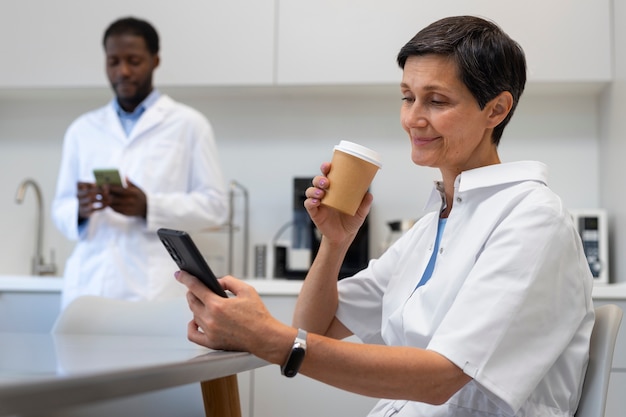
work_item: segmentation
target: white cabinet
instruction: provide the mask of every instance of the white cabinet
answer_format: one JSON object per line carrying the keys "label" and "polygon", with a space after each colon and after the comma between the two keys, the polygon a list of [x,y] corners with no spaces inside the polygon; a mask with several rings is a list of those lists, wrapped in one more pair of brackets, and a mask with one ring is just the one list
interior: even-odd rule
{"label": "white cabinet", "polygon": [[[357,395],[330,386],[301,375],[291,378],[287,378],[281,375],[279,366],[272,365],[254,370],[254,378],[253,408],[255,416],[287,417],[296,415],[303,417],[331,416],[352,417],[365,417],[378,400],[376,399]],[[266,295],[263,299],[271,313],[278,319],[286,323],[291,323],[296,300],[296,296],[278,296]]]}
{"label": "white cabinet", "polygon": [[104,70],[102,38],[105,29],[115,19],[130,15],[147,19],[156,27],[161,39],[161,66],[155,73],[156,85],[247,85],[271,84],[273,75],[274,21],[274,0],[178,0],[174,2],[156,2],[149,0],[111,0],[104,2],[73,0],[46,1],[24,0],[7,4],[0,15],[0,47],[3,57],[3,64],[0,68],[0,87],[94,87],[108,86]]}
{"label": "white cabinet", "polygon": [[529,66],[529,81],[550,82],[608,82],[611,77],[611,47],[610,0],[530,0],[522,2],[506,2],[490,0],[432,2],[423,0],[316,0],[234,0],[226,2],[215,0],[179,0],[175,2],[154,2],[150,0],[112,0],[100,3],[77,0],[62,0],[51,2],[24,0],[5,7],[0,17],[0,49],[3,53],[3,64],[0,68],[0,88],[63,87],[107,87],[102,46],[102,34],[107,25],[118,17],[132,15],[148,19],[155,25],[161,36],[161,66],[155,74],[157,85],[182,86],[332,84],[398,83],[401,75],[395,61],[397,52],[420,28],[441,17],[462,14],[482,15],[494,20],[525,48]]}
{"label": "white cabinet", "polygon": [[494,0],[452,0],[444,2],[435,2],[423,0],[391,0],[383,2],[376,0],[281,0],[279,4],[277,54],[277,84],[304,84],[327,83],[334,84],[399,83],[400,73],[395,62],[396,56],[402,46],[420,29],[433,21],[446,16],[466,14],[483,16],[495,21],[524,48],[529,66],[529,80],[543,82],[608,82],[611,76],[611,45],[610,0],[530,0],[521,2],[506,2]]}
{"label": "white cabinet", "polygon": [[56,319],[60,311],[60,296],[58,292],[7,291],[0,291],[0,332],[22,332],[26,333],[47,332],[51,330]]}

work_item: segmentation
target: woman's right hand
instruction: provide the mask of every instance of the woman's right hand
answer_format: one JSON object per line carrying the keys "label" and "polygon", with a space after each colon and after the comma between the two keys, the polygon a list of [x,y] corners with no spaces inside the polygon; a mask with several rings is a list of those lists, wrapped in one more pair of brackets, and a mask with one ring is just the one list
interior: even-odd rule
{"label": "woman's right hand", "polygon": [[331,167],[330,163],[326,162],[321,165],[322,175],[316,176],[313,180],[312,186],[307,189],[305,194],[307,198],[304,203],[304,205],[312,220],[322,235],[333,242],[338,243],[344,242],[348,240],[351,242],[362,225],[370,209],[373,199],[371,193],[366,193],[356,214],[352,216],[321,204],[321,202],[327,190],[331,185],[327,177]]}

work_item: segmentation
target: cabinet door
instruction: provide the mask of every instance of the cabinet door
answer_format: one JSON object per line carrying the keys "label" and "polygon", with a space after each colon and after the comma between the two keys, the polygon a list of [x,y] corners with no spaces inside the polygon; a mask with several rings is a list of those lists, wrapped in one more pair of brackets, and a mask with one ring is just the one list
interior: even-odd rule
{"label": "cabinet door", "polygon": [[398,51],[418,31],[429,23],[446,16],[467,14],[486,17],[495,21],[513,38],[521,44],[527,55],[530,81],[561,81],[586,82],[609,81],[611,76],[610,0],[532,0],[516,2],[493,0],[452,0],[441,2],[418,0],[342,0],[280,0],[278,17],[277,82],[281,84],[325,84],[399,83],[400,73],[395,62]]}
{"label": "cabinet door", "polygon": [[[288,417],[292,416],[307,417],[329,416],[356,417],[366,416],[376,403],[377,399],[354,394],[322,383],[302,375],[298,375],[292,379],[281,376],[279,366],[272,365],[252,371],[254,375],[253,414],[257,416]],[[263,300],[273,316],[286,323],[291,322],[297,296],[263,296]],[[359,342],[354,337],[352,341]]]}
{"label": "cabinet door", "polygon": [[61,299],[59,292],[41,292],[19,291],[4,291],[0,293],[0,332],[13,332],[26,333],[49,332],[52,328],[60,311]]}
{"label": "cabinet door", "polygon": [[149,20],[156,28],[161,38],[161,64],[155,73],[155,85],[229,85],[268,84],[272,83],[274,38],[274,0],[178,0],[174,2],[156,2],[149,0],[110,0],[103,2],[72,0],[46,1],[24,0],[7,4],[0,15],[0,47],[3,57],[3,64],[0,68],[0,87],[27,87],[104,86],[108,85],[104,71],[104,60],[102,38],[105,28],[115,19],[130,15]]}

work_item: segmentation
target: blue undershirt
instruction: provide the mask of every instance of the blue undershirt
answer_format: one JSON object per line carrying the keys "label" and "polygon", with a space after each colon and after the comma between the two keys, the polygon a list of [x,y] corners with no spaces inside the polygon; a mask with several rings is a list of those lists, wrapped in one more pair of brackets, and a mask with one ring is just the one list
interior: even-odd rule
{"label": "blue undershirt", "polygon": [[433,250],[432,254],[428,264],[423,274],[421,279],[415,288],[418,288],[426,283],[431,277],[434,270],[435,265],[441,237],[445,228],[447,218],[439,218],[437,233]]}
{"label": "blue undershirt", "polygon": [[113,100],[113,105],[115,109],[127,137],[131,134],[130,133],[146,109],[153,105],[157,101],[160,96],[160,94],[155,88],[134,110],[133,112],[127,112],[121,107],[116,99]]}

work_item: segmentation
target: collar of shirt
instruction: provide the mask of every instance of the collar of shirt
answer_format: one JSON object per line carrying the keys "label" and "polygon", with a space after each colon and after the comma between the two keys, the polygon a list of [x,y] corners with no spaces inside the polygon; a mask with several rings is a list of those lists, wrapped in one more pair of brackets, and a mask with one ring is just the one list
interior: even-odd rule
{"label": "collar of shirt", "polygon": [[[466,191],[511,183],[525,181],[535,181],[547,184],[547,174],[548,170],[546,165],[537,161],[519,161],[515,162],[496,164],[478,168],[462,172],[455,180],[455,189],[459,191]],[[435,210],[441,208],[445,203],[445,195],[443,189],[443,183],[440,181],[436,181],[424,208],[427,211]]]}
{"label": "collar of shirt", "polygon": [[121,124],[127,136],[129,135],[143,113],[157,101],[161,94],[158,90],[154,89],[132,112],[126,112],[119,104],[118,100],[115,98],[112,102]]}

